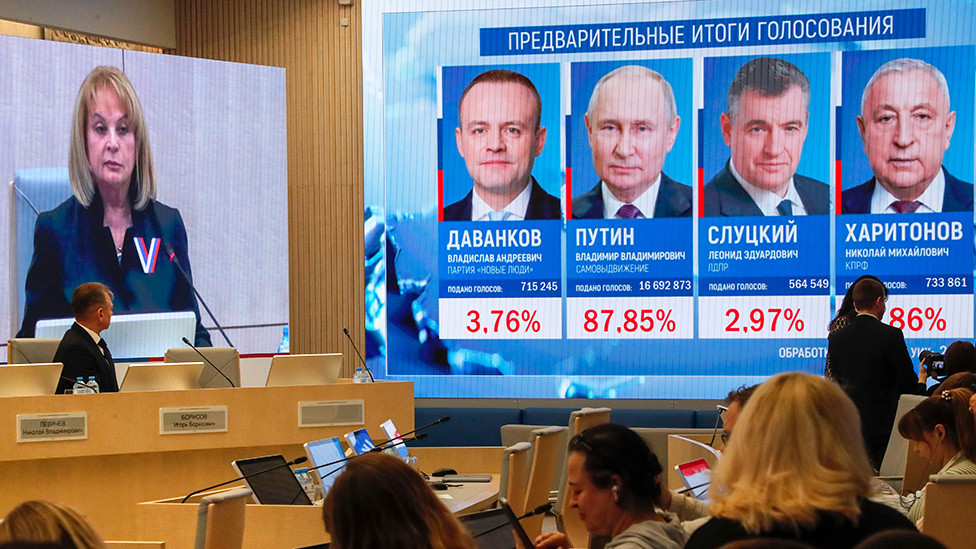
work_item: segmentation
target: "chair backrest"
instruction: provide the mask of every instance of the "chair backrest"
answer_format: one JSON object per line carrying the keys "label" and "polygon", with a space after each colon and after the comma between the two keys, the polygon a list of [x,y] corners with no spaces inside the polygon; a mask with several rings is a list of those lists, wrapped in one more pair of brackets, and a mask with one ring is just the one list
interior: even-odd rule
{"label": "chair backrest", "polygon": [[[568,473],[567,468],[568,452],[566,452],[562,461],[559,489],[556,506],[564,532],[569,537],[570,547],[587,547],[589,543],[589,534],[579,516],[575,510],[570,509],[565,496],[568,489]],[[571,438],[577,434],[597,425],[610,422],[611,408],[591,408],[585,407],[577,411],[573,411],[570,415],[568,436]]]}
{"label": "chair backrest", "polygon": [[247,488],[237,488],[205,496],[200,500],[198,512],[195,545],[195,549],[241,549],[243,544],[246,503],[252,492]]}
{"label": "chair backrest", "polygon": [[[222,388],[229,387],[227,380],[220,376],[211,365],[206,363],[194,349],[187,347],[173,348],[166,351],[164,358],[164,362],[204,362],[205,366],[198,381],[201,388]],[[240,358],[237,349],[232,347],[198,347],[199,351],[216,367],[233,382],[234,387],[240,387]]]}
{"label": "chair backrest", "polygon": [[933,537],[942,543],[949,549],[971,548],[976,538],[976,520],[971,519],[976,513],[976,475],[933,475],[926,487],[922,526],[922,532]]}
{"label": "chair backrest", "polygon": [[501,470],[499,484],[499,498],[506,498],[516,515],[521,515],[528,481],[528,472],[529,456],[532,446],[530,442],[520,442],[503,449]]}
{"label": "chair backrest", "polygon": [[[568,427],[552,426],[539,429],[532,432],[533,440],[533,450],[527,488],[525,495],[522,513],[529,512],[548,502],[555,470],[560,451],[565,452],[565,448],[568,442],[566,439]],[[544,514],[523,519],[522,524],[530,539],[534,539],[542,533]]]}
{"label": "chair backrest", "polygon": [[51,210],[72,195],[67,168],[34,168],[17,170],[10,185],[9,202],[9,264],[11,272],[9,279],[9,294],[14,301],[10,304],[11,332],[16,333],[20,326],[24,311],[26,274],[33,255],[33,238],[36,219],[39,213]]}
{"label": "chair backrest", "polygon": [[718,451],[711,447],[706,443],[688,437],[677,435],[668,435],[668,461],[666,467],[668,471],[668,487],[673,490],[682,488],[683,484],[674,466],[700,459],[704,459],[713,472],[718,463],[719,456]]}
{"label": "chair backrest", "polygon": [[895,419],[883,459],[879,469],[879,475],[883,477],[899,477],[905,473],[906,465],[906,458],[908,447],[908,441],[901,436],[897,428],[898,423],[905,414],[926,398],[925,396],[902,394],[899,399]]}
{"label": "chair backrest", "polygon": [[48,363],[52,362],[60,342],[59,338],[12,338],[8,340],[8,364],[27,364]]}

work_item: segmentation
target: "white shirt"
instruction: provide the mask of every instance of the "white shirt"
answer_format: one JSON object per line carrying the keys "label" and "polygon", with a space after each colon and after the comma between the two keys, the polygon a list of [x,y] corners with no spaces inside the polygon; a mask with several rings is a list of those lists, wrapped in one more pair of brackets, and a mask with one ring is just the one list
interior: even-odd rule
{"label": "white shirt", "polygon": [[[506,221],[521,221],[525,219],[531,195],[532,184],[531,179],[522,192],[499,212],[504,212],[507,214]],[[472,194],[472,221],[488,221],[490,215],[494,210],[484,201],[480,198],[476,188]]]}
{"label": "white shirt", "polygon": [[[942,211],[945,188],[945,179],[943,170],[940,168],[936,176],[926,189],[916,200],[921,203],[915,213],[937,213]],[[875,187],[871,198],[870,213],[897,213],[891,205],[899,200],[891,194],[875,179]]]}
{"label": "white shirt", "polygon": [[616,198],[606,183],[601,181],[602,193],[604,205],[603,212],[604,219],[617,219],[617,210],[626,204],[631,204],[639,209],[643,218],[653,218],[655,208],[660,187],[661,176],[660,173],[653,183],[639,196],[632,202],[623,202]]}
{"label": "white shirt", "polygon": [[775,193],[754,186],[743,179],[736,169],[734,165],[730,160],[729,164],[730,170],[734,178],[742,187],[762,212],[764,216],[779,216],[778,205],[784,200],[789,200],[792,207],[792,215],[797,216],[808,214],[799,195],[795,187],[793,177],[789,178],[786,195],[781,197]]}
{"label": "white shirt", "polygon": [[[78,323],[93,339],[97,346],[99,344],[102,338],[101,338],[100,334],[79,323]],[[104,350],[103,353],[104,355]]]}

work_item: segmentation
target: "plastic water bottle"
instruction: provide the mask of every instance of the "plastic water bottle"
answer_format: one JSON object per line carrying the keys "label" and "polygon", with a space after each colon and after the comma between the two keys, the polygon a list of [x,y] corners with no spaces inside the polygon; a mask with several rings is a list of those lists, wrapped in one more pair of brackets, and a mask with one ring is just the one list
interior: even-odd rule
{"label": "plastic water bottle", "polygon": [[86,386],[91,389],[91,393],[99,393],[100,389],[98,384],[94,376],[89,376],[87,381]]}
{"label": "plastic water bottle", "polygon": [[353,376],[352,381],[354,383],[367,383],[368,379],[362,367],[358,365],[357,366]]}
{"label": "plastic water bottle", "polygon": [[309,468],[297,468],[295,472],[296,477],[308,497],[310,501],[314,502],[316,500],[315,487],[314,481],[308,469]]}
{"label": "plastic water bottle", "polygon": [[278,353],[289,353],[290,351],[289,332],[289,328],[287,324],[283,328],[283,336],[279,346]]}
{"label": "plastic water bottle", "polygon": [[87,394],[92,393],[91,388],[86,385],[83,377],[79,376],[76,380],[73,386],[73,394]]}

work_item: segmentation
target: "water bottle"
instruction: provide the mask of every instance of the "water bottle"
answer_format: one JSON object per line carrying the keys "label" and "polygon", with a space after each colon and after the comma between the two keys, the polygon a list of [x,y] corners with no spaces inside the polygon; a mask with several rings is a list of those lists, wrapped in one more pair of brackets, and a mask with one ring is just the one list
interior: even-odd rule
{"label": "water bottle", "polygon": [[290,351],[289,332],[289,328],[287,324],[283,328],[283,336],[279,346],[278,353],[289,353]]}
{"label": "water bottle", "polygon": [[353,383],[365,383],[369,381],[362,367],[358,365],[357,366],[352,379]]}
{"label": "water bottle", "polygon": [[297,468],[295,472],[296,477],[308,497],[310,501],[314,502],[316,500],[315,487],[314,481],[308,469],[309,468]]}
{"label": "water bottle", "polygon": [[86,385],[83,377],[79,376],[76,380],[73,386],[73,394],[88,394],[92,392],[91,388]]}
{"label": "water bottle", "polygon": [[94,376],[89,376],[86,385],[89,389],[91,389],[90,393],[99,393],[100,389],[98,384]]}

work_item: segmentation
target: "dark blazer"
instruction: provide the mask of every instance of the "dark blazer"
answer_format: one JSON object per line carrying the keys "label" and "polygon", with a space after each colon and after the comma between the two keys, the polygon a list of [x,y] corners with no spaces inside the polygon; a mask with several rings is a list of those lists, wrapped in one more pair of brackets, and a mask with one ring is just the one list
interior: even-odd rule
{"label": "dark blazer", "polygon": [[100,348],[88,332],[76,322],[65,332],[52,361],[63,363],[62,376],[55,393],[62,394],[68,388],[72,387],[75,379],[82,376],[86,382],[89,376],[94,376],[99,386],[100,392],[118,392],[118,386],[114,364],[105,357]]}
{"label": "dark blazer", "polygon": [[[704,188],[704,216],[713,217],[764,216],[762,212],[750,196],[734,177],[727,162],[724,168],[707,183]],[[821,215],[829,213],[829,186],[817,180],[796,174],[793,175],[793,182],[808,215]]]}
{"label": "dark blazer", "polygon": [[73,196],[53,210],[40,214],[35,225],[33,257],[26,278],[26,298],[24,319],[17,337],[34,337],[36,321],[43,319],[73,317],[70,305],[74,289],[81,284],[95,281],[107,285],[114,294],[114,314],[180,311],[194,311],[197,321],[195,341],[197,345],[211,346],[210,336],[202,326],[197,302],[188,284],[169,259],[164,245],[160,245],[154,271],[148,274],[143,271],[136,249],[134,237],[144,237],[147,248],[154,236],[171,247],[184,269],[192,276],[187,251],[187,234],[179,211],[157,202],[152,202],[141,211],[132,210],[132,226],[126,230],[120,266],[109,227],[103,226],[104,218],[101,196],[97,192],[91,206],[85,209]]}
{"label": "dark blazer", "polygon": [[[692,217],[692,190],[690,186],[678,183],[662,172],[660,184],[653,215],[654,218]],[[572,206],[572,219],[604,219],[604,202],[602,194],[602,186],[599,181],[594,187],[585,193],[573,199]]]}
{"label": "dark blazer", "polygon": [[[561,206],[559,198],[550,195],[538,184],[533,176],[531,182],[532,188],[526,213],[525,220],[541,220],[550,219],[557,220],[561,218]],[[464,198],[443,208],[443,221],[471,221],[473,188]]]}
{"label": "dark blazer", "polygon": [[[972,212],[974,204],[974,190],[973,185],[962,181],[954,177],[943,167],[943,171],[945,178],[945,187],[942,212]],[[842,214],[864,214],[871,213],[871,198],[875,189],[876,179],[872,177],[869,181],[847,190],[842,191]]]}
{"label": "dark blazer", "polygon": [[863,433],[872,465],[878,468],[884,455],[895,417],[900,394],[913,394],[916,389],[917,379],[902,331],[887,324],[870,315],[857,315],[848,325],[829,336],[828,353],[834,378],[851,398],[859,410]]}

